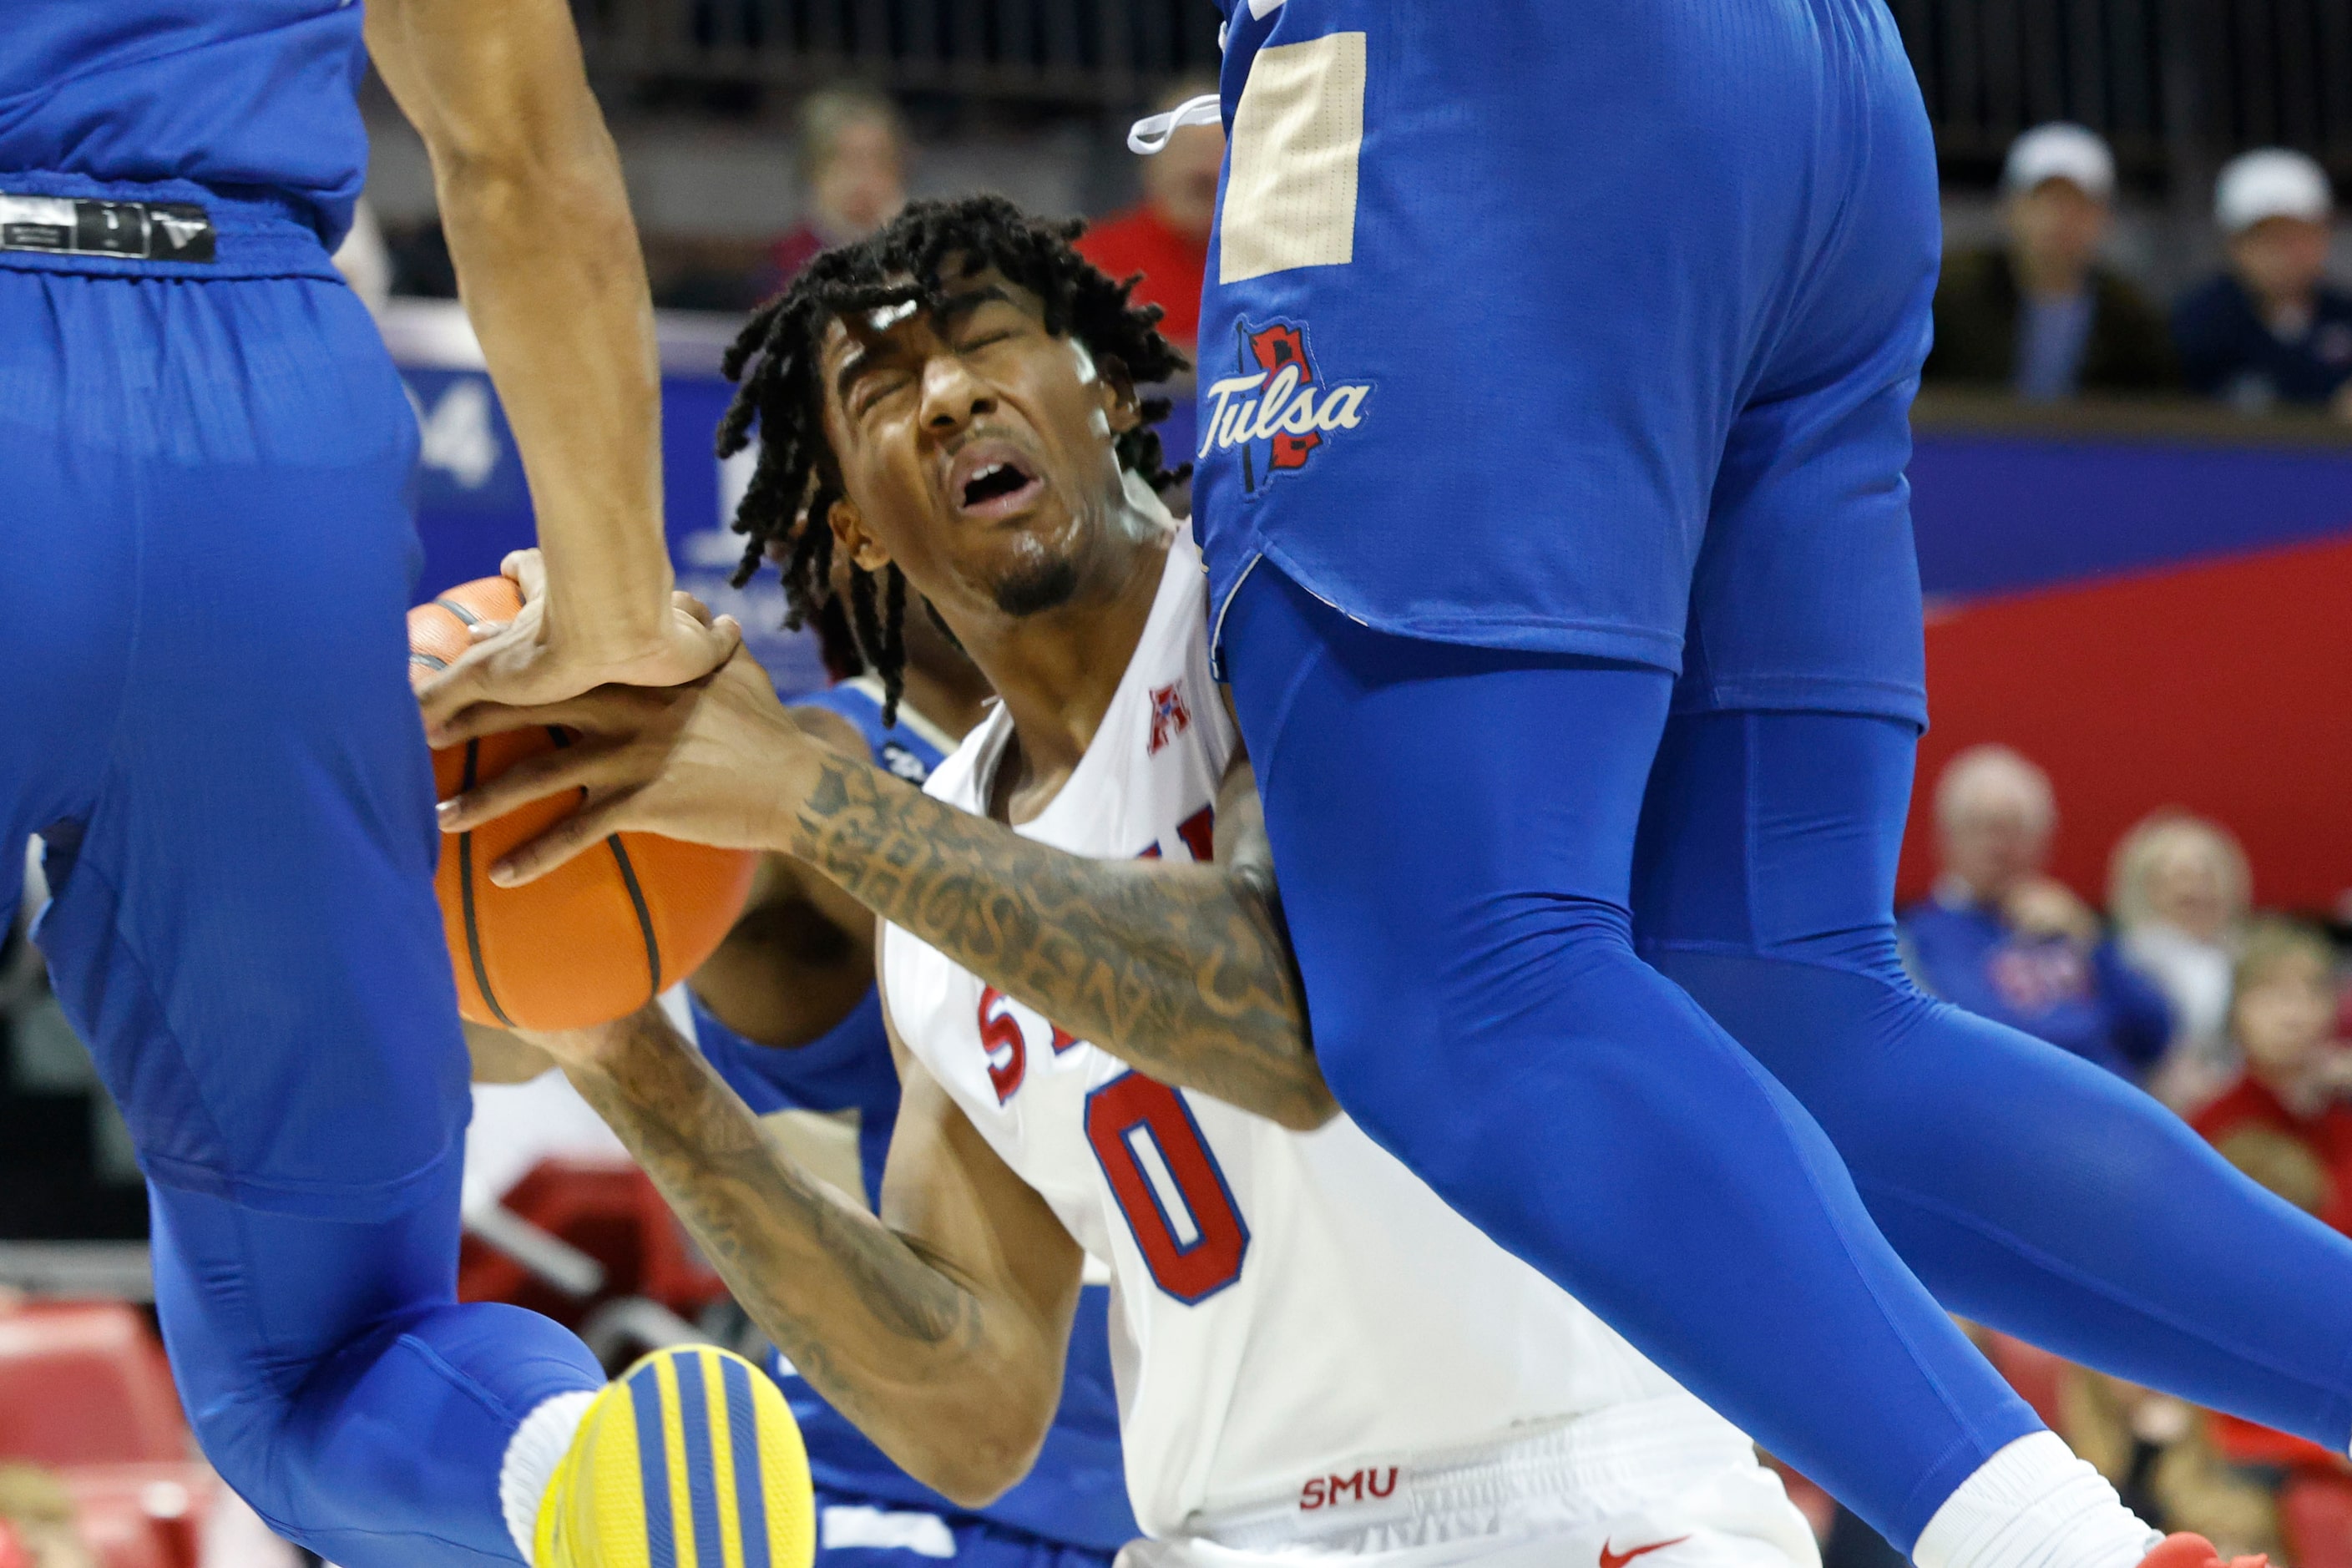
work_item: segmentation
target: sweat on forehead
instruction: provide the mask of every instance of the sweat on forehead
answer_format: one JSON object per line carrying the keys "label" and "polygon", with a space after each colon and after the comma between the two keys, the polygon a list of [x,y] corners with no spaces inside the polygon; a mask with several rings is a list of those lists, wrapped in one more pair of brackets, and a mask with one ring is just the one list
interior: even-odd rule
{"label": "sweat on forehead", "polygon": [[887,333],[921,314],[944,326],[989,301],[1004,300],[1042,319],[1043,306],[1034,294],[984,267],[950,278],[936,287],[922,286],[908,279],[896,284],[907,296],[867,308],[837,313],[833,323],[843,330],[862,337]]}

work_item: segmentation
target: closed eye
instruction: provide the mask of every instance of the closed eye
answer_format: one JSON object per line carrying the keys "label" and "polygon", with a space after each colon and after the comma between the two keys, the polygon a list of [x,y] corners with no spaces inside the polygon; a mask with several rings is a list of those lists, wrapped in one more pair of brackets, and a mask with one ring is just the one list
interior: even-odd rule
{"label": "closed eye", "polygon": [[863,417],[888,397],[913,385],[913,376],[900,371],[878,371],[861,378],[852,405],[854,416]]}

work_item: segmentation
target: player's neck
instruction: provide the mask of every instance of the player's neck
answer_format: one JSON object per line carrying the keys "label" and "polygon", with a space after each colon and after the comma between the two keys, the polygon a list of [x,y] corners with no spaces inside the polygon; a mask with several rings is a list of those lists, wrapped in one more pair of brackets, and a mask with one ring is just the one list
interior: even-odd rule
{"label": "player's neck", "polygon": [[[984,677],[968,661],[958,658],[933,663],[911,657],[904,672],[902,704],[958,742],[978,724],[992,692]],[[918,605],[908,610],[909,617],[926,613]]]}
{"label": "player's neck", "polygon": [[1106,550],[1098,586],[1058,608],[1009,626],[985,647],[973,647],[974,659],[1002,699],[1013,723],[1013,736],[998,765],[991,814],[1016,822],[1027,820],[1049,802],[1090,745],[1144,631],[1163,573],[1170,539],[1157,529],[1144,535],[1123,535]]}

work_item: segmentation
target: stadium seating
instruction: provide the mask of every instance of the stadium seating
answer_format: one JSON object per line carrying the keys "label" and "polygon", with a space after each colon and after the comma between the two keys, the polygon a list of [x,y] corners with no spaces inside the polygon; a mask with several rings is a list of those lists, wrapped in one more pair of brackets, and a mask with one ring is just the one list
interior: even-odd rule
{"label": "stadium seating", "polygon": [[182,1461],[73,1467],[58,1472],[76,1500],[80,1534],[104,1568],[198,1568],[203,1520],[221,1484],[201,1462]]}
{"label": "stadium seating", "polygon": [[468,1236],[461,1256],[457,1290],[461,1300],[502,1301],[523,1306],[578,1329],[596,1309],[614,1300],[641,1298],[688,1320],[726,1295],[724,1284],[698,1254],[651,1182],[639,1170],[601,1163],[550,1159],[532,1168],[507,1194],[502,1205],[515,1215],[593,1258],[604,1270],[602,1284],[594,1295],[583,1299],[536,1275],[526,1264]]}
{"label": "stadium seating", "polygon": [[197,1568],[201,1529],[221,1484],[196,1455],[162,1350],[142,1312],[125,1302],[34,1302],[0,1313],[0,1460],[26,1461],[51,1469],[75,1500],[80,1534],[103,1568]]}
{"label": "stadium seating", "polygon": [[162,1350],[138,1311],[120,1302],[31,1304],[0,1317],[0,1456],[56,1467],[146,1462],[182,1462],[190,1456],[189,1437]]}

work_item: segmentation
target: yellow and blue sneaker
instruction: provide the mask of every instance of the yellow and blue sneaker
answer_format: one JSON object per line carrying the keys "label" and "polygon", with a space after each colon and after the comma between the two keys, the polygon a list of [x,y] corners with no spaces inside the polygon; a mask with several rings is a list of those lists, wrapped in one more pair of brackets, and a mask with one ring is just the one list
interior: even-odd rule
{"label": "yellow and blue sneaker", "polygon": [[802,1438],[786,1400],[770,1379],[743,1357],[705,1345],[656,1351],[595,1395],[550,1480],[535,1521],[536,1568],[810,1568],[815,1546],[811,1475]]}

